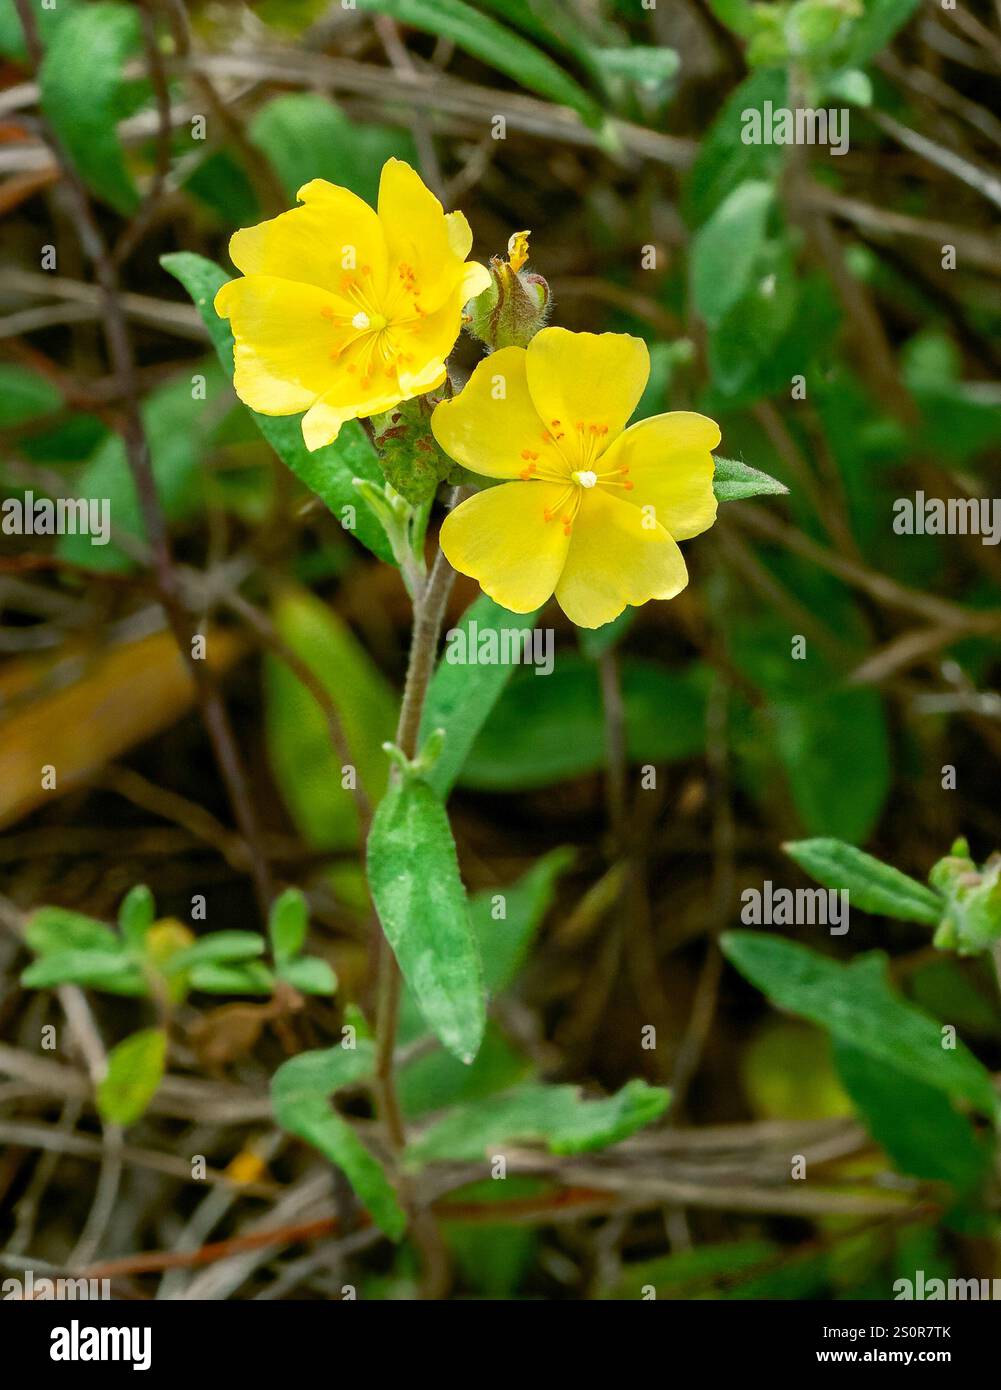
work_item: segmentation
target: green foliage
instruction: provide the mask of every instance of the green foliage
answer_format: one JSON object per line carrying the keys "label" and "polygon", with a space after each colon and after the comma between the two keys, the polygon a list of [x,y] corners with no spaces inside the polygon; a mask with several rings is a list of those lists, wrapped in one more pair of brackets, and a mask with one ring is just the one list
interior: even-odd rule
{"label": "green foliage", "polygon": [[[215,409],[224,385],[221,371],[212,363],[204,363],[193,375],[180,377],[151,393],[142,406],[142,418],[150,448],[150,461],[161,507],[167,520],[180,523],[202,507],[202,461],[214,427]],[[122,438],[117,434],[108,435],[75,478],[75,495],[106,503],[115,535],[142,542],[146,539],[139,501]],[[113,540],[107,545],[94,545],[89,534],[61,535],[57,546],[58,554],[71,562],[101,571],[127,571],[135,567],[135,558]]]}
{"label": "green foliage", "polygon": [[836,1039],[833,1047],[839,1076],[869,1130],[901,1172],[931,1180],[949,1183],[962,1193],[984,1181],[990,1166],[992,1143],[978,1136],[968,1118],[957,1111],[943,1091],[875,1058],[843,1038]]}
{"label": "green foliage", "polygon": [[851,906],[864,911],[935,926],[942,917],[943,902],[935,893],[898,870],[855,848],[836,839],[818,838],[785,844],[783,849],[806,872],[818,882],[831,889],[848,891]]}
{"label": "green foliage", "polygon": [[513,660],[473,663],[450,660],[450,653],[469,656],[471,647],[478,647],[483,635],[517,633],[519,637],[510,639],[509,655],[517,658],[522,650],[520,645],[533,631],[533,615],[513,615],[484,594],[479,596],[467,611],[453,635],[446,633],[446,648],[429,688],[422,716],[420,737],[422,744],[433,730],[440,728],[446,732],[442,752],[427,775],[430,784],[442,799],[446,799],[462,769],[469,753],[515,668]]}
{"label": "green foliage", "polygon": [[287,93],[268,102],[257,113],[248,132],[251,140],[266,156],[280,177],[292,204],[299,189],[316,177],[347,187],[372,205],[376,204],[381,168],[391,156],[415,165],[417,157],[410,132],[367,122],[354,123],[334,104],[318,92]]}
{"label": "green foliage", "polygon": [[[563,654],[550,676],[540,677],[525,669],[513,678],[467,757],[460,780],[463,786],[492,791],[516,791],[542,787],[596,770],[606,762],[605,729],[598,675],[592,661]],[[622,680],[627,748],[630,761],[642,763],[670,762],[697,755],[704,748],[705,670],[697,665],[677,674],[654,665],[627,660],[623,663]],[[666,721],[662,712],[669,709],[672,717]]]}
{"label": "green foliage", "polygon": [[272,1079],[272,1100],[277,1121],[282,1128],[313,1145],[342,1170],[379,1227],[394,1240],[402,1237],[407,1220],[382,1165],[359,1137],[352,1125],[332,1108],[329,1098],[337,1091],[365,1079],[374,1069],[374,1049],[371,1043],[360,1039],[355,1049],[342,1046],[302,1054],[281,1065]]}
{"label": "green foliage", "polygon": [[259,932],[220,929],[196,939],[185,926],[171,918],[156,923],[154,898],[146,885],[136,885],[123,899],[118,916],[119,934],[98,920],[60,908],[43,906],[26,922],[25,941],[38,957],[20,976],[25,988],[47,988],[68,982],[116,994],[158,998],[164,991],[173,1002],[180,1002],[190,989],[217,994],[271,995],[277,978],[306,994],[330,995],[336,991],[337,980],[326,961],[301,955],[308,919],[306,901],[297,889],[288,889],[273,904],[269,929],[276,966],[274,973],[263,960],[268,944]]}
{"label": "green foliage", "polygon": [[463,0],[357,0],[358,9],[386,14],[402,23],[449,40],[530,90],[576,110],[592,125],[600,125],[602,118],[601,107],[581,86],[540,49]]}
{"label": "green foliage", "polygon": [[887,984],[882,953],[874,953],[844,965],[828,959],[804,946],[767,933],[736,931],[725,933],[720,943],[728,959],[777,1006],[826,1027],[836,1039],[843,1040],[870,1058],[954,1099],[967,1101],[990,1116],[995,1114],[996,1099],[990,1073],[960,1041],[953,1050],[943,1046],[943,1034],[935,1021],[899,997]]}
{"label": "green foliage", "polygon": [[468,1065],[476,1056],[486,1023],[482,969],[448,818],[434,790],[421,777],[405,774],[393,782],[376,811],[368,841],[367,862],[369,885],[382,927],[428,1025],[451,1052]]}
{"label": "green foliage", "polygon": [[718,501],[746,500],[756,496],[788,494],[789,489],[775,478],[738,460],[720,458],[716,456],[715,461],[713,489]]}
{"label": "green foliage", "polygon": [[577,1087],[528,1085],[463,1106],[458,1106],[408,1145],[408,1160],[416,1166],[433,1160],[474,1161],[491,1155],[505,1144],[540,1143],[554,1153],[570,1154],[593,1151],[619,1142],[659,1117],[670,1103],[670,1092],[637,1079],[629,1082],[617,1094],[596,1100],[584,1100]]}
{"label": "green foliage", "polygon": [[97,1087],[96,1095],[99,1112],[105,1122],[126,1127],[132,1125],[144,1114],[160,1085],[164,1072],[167,1050],[167,1036],[165,1030],[153,1028],[136,1032],[115,1047],[108,1055],[107,1073]]}
{"label": "green foliage", "polygon": [[37,420],[56,411],[61,404],[61,395],[48,380],[26,367],[12,363],[0,363],[0,428],[7,429]]}
{"label": "green foliage", "polygon": [[715,329],[748,289],[752,273],[764,240],[768,215],[774,196],[770,183],[758,180],[746,180],[730,193],[700,228],[692,243],[692,291],[695,304],[709,326]]}
{"label": "green foliage", "polygon": [[[382,792],[387,782],[387,763],[381,747],[396,725],[396,699],[369,655],[336,613],[305,590],[288,588],[278,595],[273,607],[273,622],[283,641],[312,672],[327,694],[344,732],[354,776],[374,802]],[[284,661],[269,655],[265,665],[265,704],[268,752],[275,779],[296,825],[309,843],[320,849],[334,850],[352,847],[358,839],[358,816],[354,795],[345,782],[352,775],[333,746],[328,719],[313,694]]]}
{"label": "green foliage", "polygon": [[139,17],[134,9],[110,0],[74,9],[53,31],[39,74],[42,107],[64,149],[89,187],[119,212],[132,212],[138,203],[138,195],[117,135],[117,122],[126,114],[130,95],[122,67],[139,47]]}

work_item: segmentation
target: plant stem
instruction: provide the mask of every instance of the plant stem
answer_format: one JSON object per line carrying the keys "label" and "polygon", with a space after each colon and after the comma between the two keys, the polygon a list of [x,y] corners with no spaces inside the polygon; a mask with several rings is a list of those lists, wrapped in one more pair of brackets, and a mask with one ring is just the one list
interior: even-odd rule
{"label": "plant stem", "polygon": [[[415,758],[424,704],[434,667],[444,614],[456,575],[440,548],[427,581],[414,601],[414,619],[407,673],[395,741],[407,758]],[[394,1059],[401,989],[401,974],[391,946],[380,929],[377,973],[375,1095],[393,1152],[399,1155],[405,1145],[405,1129],[394,1076]],[[401,1198],[410,1211],[412,1234],[422,1253],[425,1273],[425,1297],[434,1297],[443,1291],[448,1275],[447,1256],[432,1215],[414,1210],[406,1182],[400,1177]],[[461,493],[455,488],[449,504],[455,506]]]}

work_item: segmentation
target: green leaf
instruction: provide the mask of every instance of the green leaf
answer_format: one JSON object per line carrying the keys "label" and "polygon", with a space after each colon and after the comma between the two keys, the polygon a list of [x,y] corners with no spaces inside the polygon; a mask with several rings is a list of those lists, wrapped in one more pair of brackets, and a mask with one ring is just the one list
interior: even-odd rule
{"label": "green leaf", "polygon": [[644,1285],[653,1285],[659,1299],[681,1299],[707,1295],[718,1296],[737,1282],[742,1273],[773,1262],[782,1255],[782,1247],[771,1241],[755,1239],[682,1248],[666,1256],[625,1265],[614,1287],[606,1296],[618,1300],[634,1300],[642,1298]]}
{"label": "green leaf", "polygon": [[681,62],[679,55],[674,49],[647,45],[635,45],[625,48],[599,47],[592,49],[592,62],[604,79],[624,79],[646,93],[662,94],[667,92],[680,70]]}
{"label": "green leaf", "polygon": [[167,1035],[163,1029],[149,1029],[135,1033],[113,1048],[108,1055],[108,1071],[96,1090],[97,1108],[105,1122],[122,1126],[133,1125],[145,1112],[163,1080],[167,1051]]}
{"label": "green leaf", "polygon": [[420,1052],[399,1068],[398,1091],[402,1110],[408,1118],[442,1110],[456,1104],[477,1100],[525,1081],[532,1069],[531,1061],[512,1045],[493,1021],[488,1020],[480,1050],[472,1065],[465,1065],[451,1054],[437,1047],[427,1052]]}
{"label": "green leaf", "polygon": [[287,93],[272,99],[255,114],[249,130],[250,141],[265,153],[293,201],[300,188],[317,177],[348,188],[371,205],[376,204],[382,166],[393,156],[415,165],[418,159],[411,135],[405,130],[374,124],[352,122],[334,103],[318,92]]}
{"label": "green leaf", "polygon": [[955,1098],[965,1099],[992,1116],[997,1104],[990,1073],[960,1041],[954,1050],[944,1049],[940,1025],[894,993],[884,978],[881,955],[875,954],[880,966],[878,972],[865,957],[847,966],[824,957],[802,945],[768,933],[735,931],[724,934],[720,942],[727,958],[778,1007],[816,1022],[870,1057]]}
{"label": "green leaf", "polygon": [[685,191],[685,208],[688,219],[695,226],[702,224],[733,190],[746,181],[766,178],[781,165],[784,147],[772,145],[745,143],[742,138],[746,111],[754,109],[762,115],[767,101],[775,108],[788,105],[787,73],[776,69],[764,69],[753,73],[732,91],[719,114],[700,144],[698,155],[688,175]]}
{"label": "green leaf", "polygon": [[[205,396],[196,393],[191,373],[180,376],[152,393],[142,406],[142,418],[150,449],[150,461],[160,503],[167,521],[179,521],[196,513],[202,504],[202,456],[214,416],[211,406],[224,388],[224,378],[214,362],[201,363],[198,374],[204,377]],[[138,539],[146,537],[141,509],[122,439],[117,433],[107,436],[77,476],[74,489],[78,496],[105,501],[114,530]],[[63,559],[100,571],[127,571],[135,565],[129,555],[114,543],[95,545],[88,534],[61,535],[56,550]]]}
{"label": "green leaf", "polygon": [[337,988],[337,979],[333,970],[325,960],[312,956],[307,956],[285,961],[278,966],[277,971],[278,978],[305,994],[325,996],[333,995]]}
{"label": "green leaf", "polygon": [[[273,623],[285,643],[310,667],[337,711],[357,779],[375,802],[386,787],[389,769],[381,745],[394,735],[398,704],[394,693],[362,645],[335,612],[306,590],[288,587],[279,594],[272,609]],[[311,693],[285,663],[269,655],[265,667],[265,703],[268,754],[275,779],[297,828],[313,847],[332,850],[354,847],[358,838],[358,814],[353,793],[342,784],[347,774],[333,745],[328,720]]]}
{"label": "green leaf", "polygon": [[[336,441],[310,454],[302,438],[300,417],[271,417],[248,411],[263,436],[282,461],[315,494],[353,535],[379,558],[394,564],[392,551],[381,524],[359,496],[351,481],[356,477],[366,478],[382,487],[383,478],[374,452],[358,422],[350,421],[343,426]],[[230,277],[215,263],[194,253],[178,252],[161,257],[161,264],[188,292],[200,314],[226,373],[233,377],[233,341],[228,322],[219,318],[212,305],[216,292]],[[354,526],[346,525],[354,518]]]}
{"label": "green leaf", "polygon": [[513,79],[517,84],[544,97],[575,109],[589,125],[600,126],[603,116],[601,106],[548,56],[527,40],[461,0],[356,0],[357,8],[364,11],[387,14],[402,24],[452,41],[460,48]]}
{"label": "green leaf", "polygon": [[875,1141],[884,1149],[900,1172],[928,1180],[949,1182],[960,1192],[968,1191],[983,1181],[991,1161],[992,1145],[980,1139],[967,1118],[956,1111],[943,1092],[873,1058],[844,1039],[834,1039],[834,1058],[840,1078]]}
{"label": "green leaf", "polygon": [[498,643],[498,652],[519,658],[534,625],[534,615],[516,615],[494,603],[487,595],[480,595],[468,609],[457,628],[446,634],[445,649],[429,688],[420,725],[420,746],[435,729],[444,728],[445,740],[442,752],[427,779],[442,800],[446,800],[477,737],[515,668],[515,661],[473,661],[489,643]]}
{"label": "green leaf", "polygon": [[[772,734],[798,811],[806,828],[818,835],[830,835],[847,841],[867,839],[877,822],[890,790],[890,751],[884,704],[877,690],[861,689],[839,689],[795,702],[779,702],[771,708]],[[844,775],[845,762],[856,770],[851,778]]]}
{"label": "green leaf", "polygon": [[46,955],[37,960],[21,974],[21,983],[28,988],[48,988],[68,983],[101,989],[110,993],[133,996],[146,994],[146,983],[141,973],[119,949],[115,951],[87,948],[61,951]]}
{"label": "green leaf", "polygon": [[[530,790],[595,771],[606,764],[605,728],[598,673],[593,663],[579,656],[562,655],[551,676],[536,676],[530,671],[518,672],[502,696],[468,756],[460,781],[463,786],[490,791]],[[702,753],[705,742],[706,669],[696,665],[682,672],[667,671],[650,663],[626,660],[621,667],[628,755],[631,761],[646,763],[670,762]]]}
{"label": "green leaf", "polygon": [[269,912],[268,929],[273,952],[276,962],[281,965],[299,955],[305,944],[308,928],[309,915],[307,901],[299,889],[289,888],[275,899]]}
{"label": "green leaf", "polygon": [[206,934],[190,946],[172,956],[169,962],[169,969],[171,973],[197,965],[242,962],[264,955],[265,943],[261,935],[253,931],[221,930]]}
{"label": "green leaf", "polygon": [[273,978],[270,970],[262,961],[254,960],[236,964],[226,962],[202,961],[192,965],[188,973],[189,983],[193,989],[212,994],[268,996],[273,992]]}
{"label": "green leaf", "polygon": [[117,133],[117,122],[123,115],[127,89],[123,74],[124,63],[139,47],[139,19],[135,9],[106,0],[75,10],[54,31],[38,74],[42,109],[76,168],[92,191],[124,215],[135,210],[139,200]]}
{"label": "green leaf", "polygon": [[[470,917],[482,960],[485,985],[489,996],[493,996],[509,986],[519,971],[535,935],[554,899],[557,880],[574,861],[575,851],[567,847],[559,847],[543,856],[515,883],[501,890],[486,890],[470,898]],[[495,918],[495,901],[499,895],[503,900],[504,917]]]}
{"label": "green leaf", "polygon": [[150,890],[146,885],[140,884],[132,888],[123,900],[119,908],[118,921],[120,931],[125,944],[134,951],[140,951],[155,917],[155,902]]}
{"label": "green leaf", "polygon": [[[14,0],[0,0],[0,53],[21,63],[27,60],[28,56],[22,28]],[[43,48],[47,48],[55,29],[79,7],[79,0],[60,0],[53,8],[33,6],[36,25]]]}
{"label": "green leaf", "polygon": [[61,394],[44,376],[16,363],[0,363],[0,428],[8,429],[35,421],[53,413],[62,407],[63,401]]}
{"label": "green leaf", "polygon": [[576,1086],[529,1085],[454,1109],[408,1146],[407,1159],[417,1166],[431,1160],[474,1161],[488,1157],[506,1144],[540,1143],[554,1153],[569,1154],[593,1151],[617,1143],[660,1116],[670,1102],[670,1092],[635,1078],[610,1097],[586,1101]]}
{"label": "green leaf", "polygon": [[886,46],[902,26],[907,23],[918,7],[920,0],[867,0],[864,13],[854,21],[849,34],[845,62],[852,66],[864,66]]}
{"label": "green leaf", "polygon": [[392,784],[376,811],[368,843],[368,874],[373,899],[387,938],[426,1021],[445,1046],[467,1064],[476,1056],[486,1023],[482,971],[445,808],[427,782],[409,775]]}
{"label": "green leaf", "polygon": [[718,19],[735,33],[743,37],[749,37],[755,32],[756,26],[754,7],[750,0],[708,0],[709,7]]}
{"label": "green leaf", "polygon": [[758,180],[748,180],[739,185],[716,209],[696,234],[692,246],[692,293],[696,306],[709,327],[716,327],[749,287],[759,252],[764,242],[768,216],[775,196],[771,183]]}
{"label": "green leaf", "polygon": [[25,929],[25,941],[36,954],[47,955],[59,952],[92,950],[116,953],[121,953],[121,942],[114,932],[102,922],[82,914],[58,907],[46,907],[38,908],[28,920]]}
{"label": "green leaf", "polygon": [[337,1090],[366,1078],[375,1068],[374,1044],[360,1040],[354,1050],[336,1046],[326,1050],[304,1053],[283,1064],[274,1075],[271,1089],[273,1106],[278,1125],[314,1146],[345,1173],[355,1192],[377,1224],[391,1239],[400,1240],[406,1228],[406,1217],[380,1163],[366,1147],[348,1122],[333,1110],[328,1098]]}
{"label": "green leaf", "polygon": [[804,871],[825,887],[848,890],[851,907],[870,913],[936,926],[943,915],[945,903],[934,891],[891,866],[840,840],[822,837],[787,843],[782,848]]}
{"label": "green leaf", "polygon": [[718,501],[744,500],[761,495],[779,495],[788,494],[789,489],[775,478],[740,461],[714,457],[715,467],[713,482],[713,490]]}

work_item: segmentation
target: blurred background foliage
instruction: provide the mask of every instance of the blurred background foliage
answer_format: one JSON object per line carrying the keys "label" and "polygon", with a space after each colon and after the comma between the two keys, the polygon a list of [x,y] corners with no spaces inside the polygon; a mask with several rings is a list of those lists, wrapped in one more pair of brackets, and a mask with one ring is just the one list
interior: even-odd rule
{"label": "blurred background foliage", "polygon": [[[79,1092],[24,1062],[59,1001],[18,987],[20,913],[51,902],[107,919],[135,882],[150,883],[165,915],[190,921],[192,895],[205,894],[212,930],[257,921],[247,829],[233,809],[151,581],[151,551],[120,431],[128,399],[138,398],[185,608],[209,641],[211,679],[224,695],[269,878],[304,888],[312,911],[311,950],[335,966],[342,992],[272,1026],[194,994],[170,1060],[194,1107],[155,1106],[129,1137],[145,1158],[126,1169],[107,1245],[123,1255],[303,1218],[305,1155],[265,1126],[267,1079],[287,1052],[336,1037],[345,1003],[365,999],[370,943],[357,814],[328,731],[336,714],[363,784],[378,797],[404,668],[409,610],[401,579],[339,527],[323,461],[261,437],[215,359],[202,322],[159,257],[196,250],[226,268],[229,233],[289,205],[303,182],[323,176],[373,201],[383,160],[402,157],[473,224],[475,256],[503,255],[512,231],[531,228],[531,268],[547,276],[562,326],[644,336],[654,369],[638,415],[695,407],[720,421],[724,453],[781,478],[789,497],[726,504],[714,529],[686,550],[693,581],[671,604],[651,604],[597,634],[576,634],[553,606],[539,620],[557,631],[554,675],[515,671],[464,764],[449,805],[465,879],[481,900],[518,881],[523,969],[510,971],[474,1078],[436,1054],[408,1068],[404,1104],[416,1116],[531,1074],[611,1090],[637,1075],[675,1089],[668,1121],[607,1157],[603,1184],[578,1164],[505,1184],[518,1212],[491,1221],[495,1184],[464,1189],[465,1216],[447,1220],[458,1295],[543,1297],[771,1297],[885,1297],[899,1273],[999,1275],[990,1142],[956,1097],[900,1077],[819,1026],[778,1013],[724,962],[716,939],[737,921],[743,887],[807,881],[780,852],[784,840],[829,835],[859,844],[920,880],[959,832],[969,835],[978,862],[999,845],[1001,551],[973,536],[895,535],[894,499],[999,494],[998,278],[999,14],[986,0],[949,9],[927,0],[477,0],[262,0],[255,4],[60,0],[35,10],[45,56],[36,77],[11,0],[0,0],[0,417],[4,495],[110,497],[113,542],[0,535],[0,812],[4,910],[5,1139],[0,1185],[11,1251],[61,1262],[84,1241],[101,1147]],[[854,913],[847,939],[806,927],[806,943],[845,962],[874,947],[888,953],[895,995],[956,1026],[987,1068],[1001,1066],[1001,1020],[989,965],[933,952],[927,927]],[[304,1254],[293,1235],[246,1266],[165,1278],[212,1296],[327,1296],[342,1284],[342,1255]],[[106,355],[102,302],[64,177],[40,136],[43,115],[88,191],[136,358],[131,382]],[[744,143],[742,113],[766,104],[848,110],[849,149]],[[410,1256],[373,1248],[352,1271],[364,1297],[405,1297],[415,1286]],[[142,1025],[136,1004],[97,995],[93,1007],[109,1042]],[[212,1213],[185,1173],[193,1142],[219,1172]],[[352,472],[379,476],[360,430],[337,444]],[[811,1182],[789,1182],[790,1155],[808,1155]],[[460,578],[448,622],[476,598]],[[57,791],[40,790],[38,768],[58,765]],[[250,1183],[226,1167],[252,1152]]]}

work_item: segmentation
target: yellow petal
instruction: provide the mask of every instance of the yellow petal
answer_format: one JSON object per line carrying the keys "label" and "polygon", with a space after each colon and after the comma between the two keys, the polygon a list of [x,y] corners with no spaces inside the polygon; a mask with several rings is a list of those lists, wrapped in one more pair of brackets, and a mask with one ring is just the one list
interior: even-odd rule
{"label": "yellow petal", "polygon": [[717,504],[712,485],[714,463],[711,452],[720,442],[720,428],[709,418],[693,412],[670,412],[641,421],[625,431],[600,460],[600,474],[605,476],[623,467],[629,468],[628,478],[634,485],[631,491],[616,491],[616,495],[640,507],[652,507],[655,519],[677,540],[690,538],[708,529],[716,518]]}
{"label": "yellow petal", "polygon": [[566,563],[556,588],[556,598],[567,617],[579,627],[592,628],[601,626],[617,617],[627,605],[639,605],[651,599],[666,599],[675,596],[689,581],[682,553],[672,538],[658,523],[647,529],[642,511],[613,496],[600,486],[585,493],[574,523]]}
{"label": "yellow petal", "polygon": [[443,450],[451,457],[476,473],[499,478],[515,479],[534,462],[537,472],[568,478],[570,470],[536,410],[529,392],[526,371],[526,351],[518,346],[500,349],[479,363],[460,395],[439,405],[432,416],[432,431]]}
{"label": "yellow petal", "polygon": [[473,239],[462,214],[446,215],[439,201],[410,166],[395,158],[387,161],[382,170],[378,201],[378,213],[388,247],[389,259],[389,287],[386,313],[394,320],[400,316],[402,304],[416,302],[424,312],[430,313],[439,308],[450,295],[457,292],[463,275],[463,262]]}
{"label": "yellow petal", "polygon": [[307,284],[257,274],[228,283],[219,290],[214,303],[218,314],[229,319],[235,339],[234,360],[234,386],[240,399],[259,412],[271,415],[294,413],[310,406],[330,385],[337,369],[331,356],[345,340],[345,334],[328,316],[337,312],[337,301],[323,290]]}
{"label": "yellow petal", "polygon": [[356,417],[352,409],[339,409],[320,399],[303,416],[301,424],[303,438],[308,450],[312,452],[330,443],[335,439],[346,420]]}
{"label": "yellow petal", "polygon": [[461,301],[463,305],[480,294],[491,285],[491,277],[487,268],[478,262],[467,262],[463,267],[462,275],[459,292]]}
{"label": "yellow petal", "polygon": [[302,434],[307,447],[311,452],[334,441],[344,421],[355,418],[366,418],[389,410],[404,398],[395,375],[377,377],[367,380],[356,374],[340,373],[324,395],[312,405],[302,419]]}
{"label": "yellow petal", "polygon": [[[589,467],[597,453],[590,441],[599,439],[599,448],[607,448],[624,427],[635,408],[649,376],[649,355],[644,341],[628,335],[578,333],[559,328],[545,328],[533,338],[527,350],[527,376],[530,393],[540,416],[548,423],[557,420],[567,435],[562,447],[577,467]],[[608,432],[597,436],[588,431],[593,425]]]}
{"label": "yellow petal", "polygon": [[270,275],[321,286],[335,292],[340,289],[343,277],[354,272],[378,299],[385,295],[387,255],[382,226],[374,210],[348,190],[318,179],[303,186],[296,195],[304,205],[255,226],[235,232],[230,242],[230,255],[234,264],[245,274]]}
{"label": "yellow petal", "polygon": [[553,593],[567,554],[569,542],[558,516],[548,523],[545,519],[545,508],[555,508],[568,491],[558,483],[513,482],[485,489],[462,503],[447,516],[441,528],[440,542],[446,557],[455,569],[476,579],[485,593],[505,608],[518,613],[534,611]]}
{"label": "yellow petal", "polygon": [[433,388],[425,382],[440,383],[444,378],[446,361],[461,330],[462,300],[455,292],[437,311],[424,317],[393,325],[391,336],[399,354],[396,363],[404,398]]}

